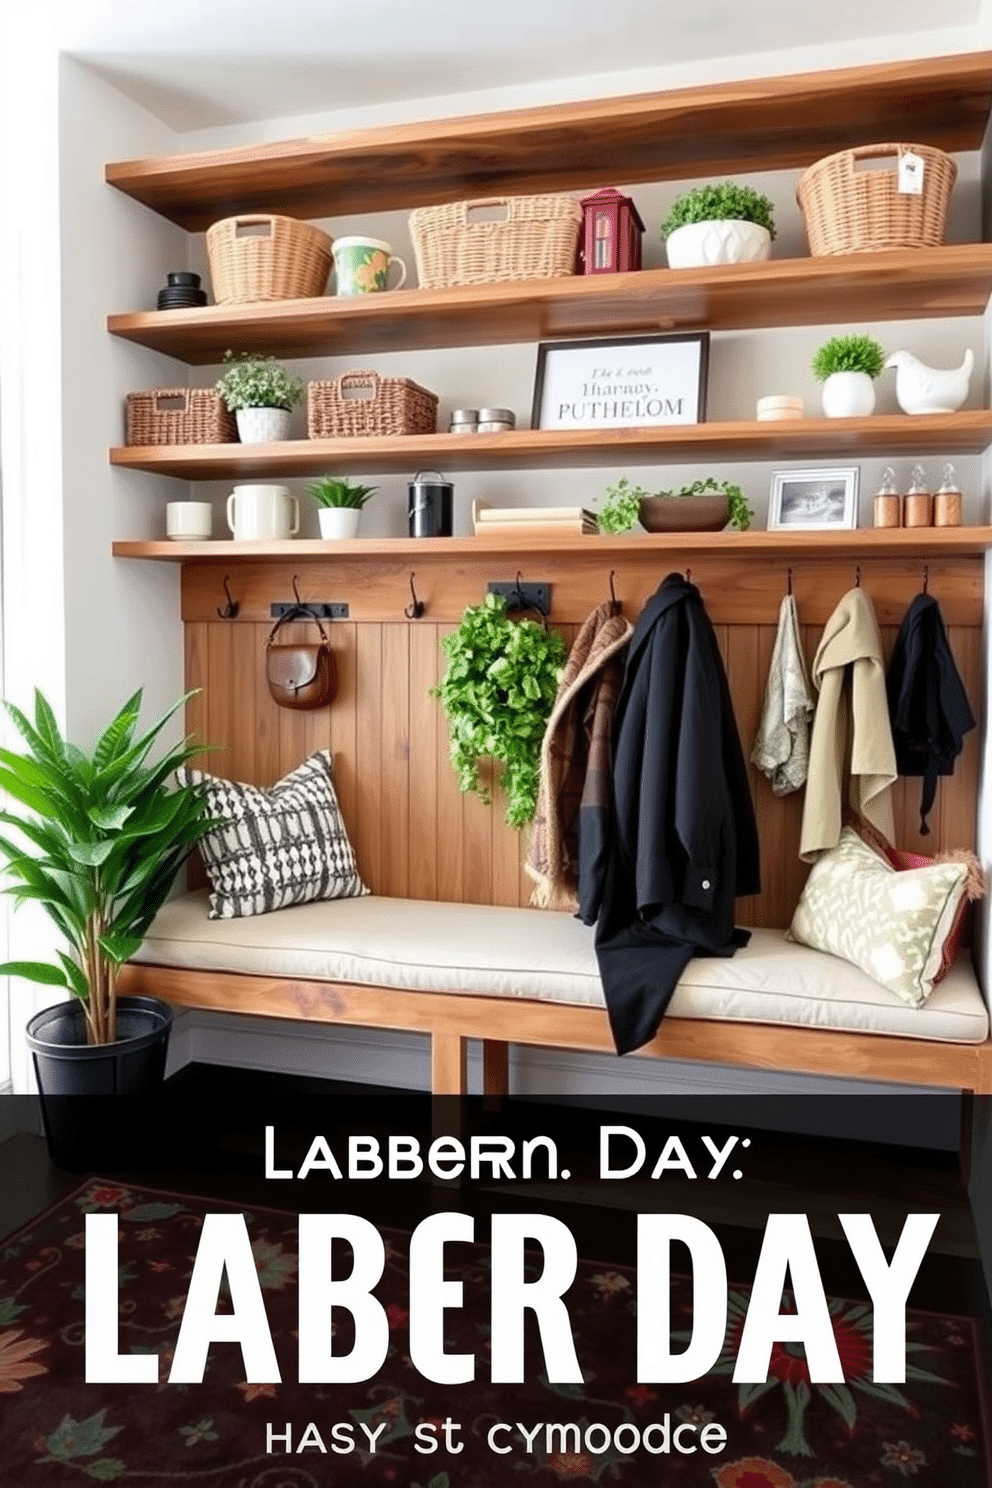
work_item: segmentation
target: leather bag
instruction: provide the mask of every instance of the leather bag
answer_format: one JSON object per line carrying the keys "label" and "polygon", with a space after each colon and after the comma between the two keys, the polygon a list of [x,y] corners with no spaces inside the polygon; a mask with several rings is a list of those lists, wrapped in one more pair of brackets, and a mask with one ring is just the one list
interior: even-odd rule
{"label": "leather bag", "polygon": [[[279,618],[269,635],[266,648],[266,675],[270,695],[279,706],[297,710],[313,710],[327,705],[334,697],[337,683],[335,658],[324,625],[307,606],[294,606]],[[306,619],[317,627],[321,638],[319,644],[295,643],[276,643],[276,637],[283,625]]]}

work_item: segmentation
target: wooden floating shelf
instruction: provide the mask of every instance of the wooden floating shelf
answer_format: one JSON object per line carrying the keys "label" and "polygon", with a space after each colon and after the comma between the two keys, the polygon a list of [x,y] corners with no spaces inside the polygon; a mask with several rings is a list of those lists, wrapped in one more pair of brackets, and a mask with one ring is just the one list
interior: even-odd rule
{"label": "wooden floating shelf", "polygon": [[300,539],[269,543],[240,543],[229,540],[178,542],[163,540],[120,540],[113,544],[114,557],[188,563],[255,563],[271,561],[325,560],[333,563],[399,560],[447,562],[496,555],[541,555],[622,561],[649,552],[676,560],[683,554],[753,556],[813,559],[981,558],[992,546],[992,526],[967,526],[955,528],[887,529],[870,528],[832,532],[736,531],[580,536],[543,537],[539,542],[523,537],[380,538],[339,541]]}
{"label": "wooden floating shelf", "polygon": [[252,210],[306,217],[344,216],[495,194],[584,190],[599,185],[746,173],[759,161],[763,170],[801,167],[837,150],[884,140],[921,140],[948,151],[977,150],[981,145],[992,106],[992,53],[984,52],[679,89],[670,91],[318,136],[245,148],[110,163],[105,171],[107,182],[187,229],[201,231],[218,218]]}
{"label": "wooden floating shelf", "polygon": [[619,463],[831,458],[980,452],[992,443],[992,410],[971,410],[955,414],[922,416],[878,415],[867,418],[721,422],[651,428],[565,431],[515,430],[500,434],[400,436],[289,441],[273,444],[225,444],[186,446],[121,446],[110,449],[110,462],[115,466],[191,480],[225,480],[259,476],[305,476],[344,470],[368,473],[411,473],[419,467],[450,471],[615,466]]}
{"label": "wooden floating shelf", "polygon": [[107,321],[108,332],[191,364],[217,364],[230,346],[250,343],[254,350],[281,357],[337,355],[534,341],[552,337],[709,327],[714,330],[983,314],[992,294],[992,244],[975,244],[680,270],[658,269],[624,274],[548,279],[433,291],[417,290],[353,297],[333,297],[173,311],[112,314]]}

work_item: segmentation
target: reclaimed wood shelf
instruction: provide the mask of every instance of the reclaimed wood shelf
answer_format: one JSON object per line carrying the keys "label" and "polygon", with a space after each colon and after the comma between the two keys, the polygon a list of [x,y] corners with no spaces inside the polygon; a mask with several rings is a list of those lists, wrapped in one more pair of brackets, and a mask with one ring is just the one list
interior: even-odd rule
{"label": "reclaimed wood shelf", "polygon": [[479,538],[465,536],[433,539],[378,538],[331,541],[304,538],[264,544],[217,540],[199,542],[135,539],[115,541],[114,557],[198,564],[314,560],[368,562],[372,560],[449,561],[503,555],[551,555],[620,561],[649,552],[677,560],[684,553],[716,556],[835,559],[980,558],[992,547],[992,525],[949,528],[893,529],[862,528],[835,532],[768,530],[673,533],[542,537],[540,541],[515,535]]}
{"label": "reclaimed wood shelf", "polygon": [[944,415],[883,415],[846,419],[809,418],[792,421],[735,421],[659,427],[580,430],[514,430],[499,434],[397,436],[289,441],[267,444],[225,444],[178,446],[117,446],[110,450],[111,465],[189,480],[223,480],[259,476],[304,476],[344,470],[371,473],[413,472],[418,467],[449,471],[614,466],[618,463],[747,460],[979,453],[992,443],[992,411],[979,409]]}
{"label": "reclaimed wood shelf", "polygon": [[189,230],[200,231],[219,218],[252,210],[306,217],[342,216],[507,193],[586,189],[619,181],[630,183],[801,167],[837,150],[884,140],[921,140],[948,151],[979,150],[992,107],[992,51],[703,86],[305,138],[258,146],[110,163],[104,172],[108,183]]}
{"label": "reclaimed wood shelf", "polygon": [[206,307],[201,309],[120,313],[108,316],[107,329],[112,334],[194,365],[220,363],[227,348],[240,344],[277,357],[324,356],[536,341],[552,337],[705,328],[717,330],[984,314],[992,292],[992,243],[975,243],[929,249],[903,250],[679,270],[657,269],[632,273],[510,282],[477,287]]}

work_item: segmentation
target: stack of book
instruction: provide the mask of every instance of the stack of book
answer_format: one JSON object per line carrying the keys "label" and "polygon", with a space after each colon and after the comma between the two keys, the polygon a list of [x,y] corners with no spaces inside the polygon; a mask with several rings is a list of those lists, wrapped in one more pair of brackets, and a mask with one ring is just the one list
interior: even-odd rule
{"label": "stack of book", "polygon": [[518,508],[488,507],[474,501],[472,511],[475,536],[505,538],[509,533],[532,539],[548,536],[595,534],[598,530],[597,519],[593,513],[581,507],[538,507]]}

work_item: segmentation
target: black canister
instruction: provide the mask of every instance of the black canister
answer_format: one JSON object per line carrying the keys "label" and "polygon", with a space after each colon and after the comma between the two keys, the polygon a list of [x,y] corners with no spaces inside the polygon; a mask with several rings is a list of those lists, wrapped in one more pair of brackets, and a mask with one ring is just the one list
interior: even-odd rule
{"label": "black canister", "polygon": [[453,483],[443,480],[437,471],[417,472],[408,486],[408,509],[409,531],[411,537],[436,537],[453,535]]}

